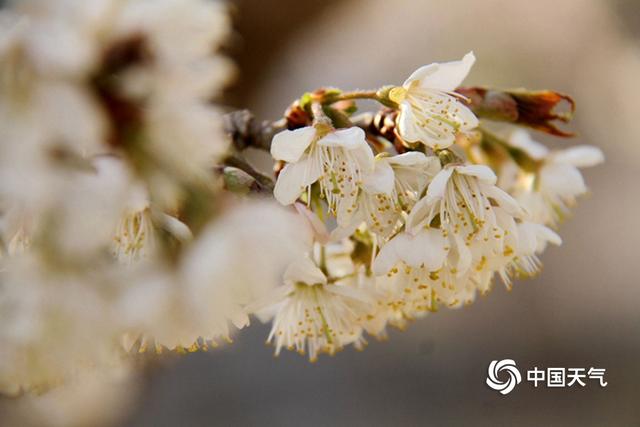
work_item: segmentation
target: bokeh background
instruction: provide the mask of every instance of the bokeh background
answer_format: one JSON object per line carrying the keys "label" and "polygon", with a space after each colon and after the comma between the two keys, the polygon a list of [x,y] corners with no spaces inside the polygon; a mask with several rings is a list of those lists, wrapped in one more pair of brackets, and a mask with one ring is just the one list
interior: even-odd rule
{"label": "bokeh background", "polygon": [[[372,341],[364,353],[349,349],[311,365],[297,354],[285,353],[275,359],[264,343],[269,327],[256,323],[238,336],[235,343],[217,352],[191,355],[161,367],[146,386],[142,401],[124,425],[133,427],[189,425],[335,426],[396,425],[640,426],[640,185],[640,3],[636,0],[555,0],[411,1],[243,0],[235,3],[237,34],[228,47],[239,64],[240,76],[228,99],[229,104],[252,109],[261,119],[275,118],[300,93],[328,83],[342,88],[371,88],[402,81],[410,72],[424,63],[457,59],[471,49],[479,59],[466,83],[508,88],[554,89],[574,95],[578,108],[572,127],[580,135],[574,140],[543,140],[557,147],[581,142],[600,146],[606,154],[606,164],[584,172],[593,193],[579,204],[572,219],[562,226],[563,247],[550,249],[543,255],[544,271],[535,279],[517,282],[510,293],[499,286],[488,296],[463,309],[441,311],[411,325],[406,332],[392,331],[387,342]],[[505,398],[485,385],[486,369],[492,359],[512,358],[522,367],[606,367],[607,388],[589,382],[586,388],[535,389],[526,381]]]}
{"label": "bokeh background", "polygon": [[[257,322],[237,336],[235,343],[215,352],[194,354],[156,366],[135,409],[123,425],[133,427],[241,425],[280,426],[410,426],[415,425],[640,426],[640,223],[640,3],[636,0],[487,0],[479,1],[341,0],[242,0],[235,2],[236,34],[227,47],[239,65],[240,74],[226,101],[233,106],[250,108],[262,119],[275,119],[300,93],[327,84],[345,88],[375,88],[388,83],[401,83],[418,65],[456,59],[473,49],[479,59],[466,83],[508,88],[553,89],[571,94],[577,101],[577,114],[571,128],[580,134],[574,141],[541,139],[556,147],[578,143],[596,144],[605,151],[606,164],[584,172],[593,193],[581,202],[572,219],[562,226],[563,247],[546,250],[543,273],[535,279],[517,282],[510,293],[498,285],[490,295],[461,310],[443,310],[411,325],[406,332],[392,331],[387,342],[372,341],[364,353],[348,349],[334,357],[323,357],[314,365],[299,355],[286,352],[276,359],[264,344],[269,328]],[[591,381],[586,388],[535,389],[526,381],[505,398],[485,385],[487,366],[492,359],[513,358],[523,370],[533,367],[606,367],[607,388],[601,388]]]}

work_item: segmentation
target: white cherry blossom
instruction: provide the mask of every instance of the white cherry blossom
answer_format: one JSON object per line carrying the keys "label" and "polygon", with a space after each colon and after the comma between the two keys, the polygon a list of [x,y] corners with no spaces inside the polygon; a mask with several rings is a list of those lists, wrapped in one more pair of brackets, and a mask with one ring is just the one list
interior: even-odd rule
{"label": "white cherry blossom", "polygon": [[407,218],[405,230],[397,235],[382,247],[373,265],[374,272],[378,274],[399,275],[398,286],[402,288],[407,301],[417,298],[429,301],[428,307],[433,307],[434,297],[450,306],[457,306],[464,302],[471,302],[476,290],[487,291],[494,273],[505,270],[512,258],[517,244],[516,235],[516,218],[521,218],[525,213],[513,198],[495,186],[496,177],[489,167],[478,165],[463,165],[449,164],[438,173],[429,185],[426,195],[414,207]]}
{"label": "white cherry blossom", "polygon": [[364,131],[356,127],[335,130],[325,134],[319,133],[315,127],[307,127],[299,129],[283,131],[274,136],[271,147],[271,153],[275,159],[287,162],[278,177],[273,194],[280,203],[287,205],[294,203],[303,192],[309,190],[313,183],[318,182],[330,209],[337,217],[338,225],[349,225],[350,218],[355,210],[358,193],[364,175],[372,172],[374,164],[373,152],[366,142]]}
{"label": "white cherry blossom", "polygon": [[275,354],[278,355],[283,347],[304,354],[308,352],[311,361],[315,361],[320,352],[332,354],[349,344],[357,344],[361,338],[362,330],[361,322],[370,310],[372,303],[368,294],[353,287],[330,283],[325,274],[307,257],[291,264],[284,275],[284,284],[275,290],[266,298],[251,305],[248,310],[259,315],[263,319],[273,318],[273,324],[267,342],[275,342]]}
{"label": "white cherry blossom", "polygon": [[523,130],[514,131],[509,139],[510,144],[527,152],[532,158],[540,163],[539,169],[535,172],[527,172],[523,171],[514,189],[514,195],[530,214],[533,220],[548,225],[555,226],[568,214],[570,209],[576,202],[578,196],[585,194],[588,190],[583,177],[579,169],[598,165],[604,161],[604,155],[599,148],[586,145],[580,145],[561,150],[551,151],[541,144],[532,139],[529,133]]}
{"label": "white cherry blossom", "polygon": [[389,96],[391,100],[399,104],[399,114],[397,120],[398,132],[403,139],[408,142],[420,142],[434,149],[446,148],[452,144],[458,131],[468,131],[478,126],[478,119],[464,103],[463,97],[454,92],[468,74],[475,61],[475,55],[470,51],[462,60],[444,63],[435,63],[421,67],[417,70],[404,82],[402,86],[391,89]]}
{"label": "white cherry blossom", "polygon": [[419,152],[408,152],[399,155],[391,156],[378,156],[375,160],[373,172],[365,176],[356,203],[355,211],[351,219],[351,224],[345,228],[340,227],[332,233],[332,238],[348,237],[361,224],[365,221],[370,231],[383,238],[387,238],[397,227],[401,221],[404,211],[409,210],[419,198],[420,194],[440,168],[440,162],[436,156],[429,157]]}

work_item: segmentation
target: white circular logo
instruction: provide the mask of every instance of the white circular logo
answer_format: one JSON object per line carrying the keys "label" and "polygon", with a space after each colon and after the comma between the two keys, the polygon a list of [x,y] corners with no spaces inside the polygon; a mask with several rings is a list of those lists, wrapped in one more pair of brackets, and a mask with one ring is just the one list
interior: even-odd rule
{"label": "white circular logo", "polygon": [[[505,395],[511,392],[515,387],[518,384],[522,381],[521,375],[519,371],[516,367],[515,361],[511,359],[505,359],[501,360],[493,360],[488,367],[488,376],[485,383],[491,388],[498,391],[502,394]],[[504,370],[509,376],[508,381],[502,381],[498,378],[498,374]]]}

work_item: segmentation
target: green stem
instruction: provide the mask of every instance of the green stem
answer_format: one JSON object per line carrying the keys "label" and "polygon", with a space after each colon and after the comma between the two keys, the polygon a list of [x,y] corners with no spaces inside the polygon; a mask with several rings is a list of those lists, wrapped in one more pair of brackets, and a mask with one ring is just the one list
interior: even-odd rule
{"label": "green stem", "polygon": [[330,97],[327,103],[331,104],[336,102],[345,100],[366,99],[372,99],[378,101],[380,100],[377,91],[373,90],[355,90],[348,92],[343,92]]}

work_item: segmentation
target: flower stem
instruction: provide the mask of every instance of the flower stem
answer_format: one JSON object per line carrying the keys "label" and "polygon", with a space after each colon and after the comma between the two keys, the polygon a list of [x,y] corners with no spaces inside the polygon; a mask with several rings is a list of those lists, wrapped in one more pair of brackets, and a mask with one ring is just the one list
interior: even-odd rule
{"label": "flower stem", "polygon": [[377,91],[373,90],[356,90],[348,92],[343,92],[330,97],[327,102],[330,104],[340,101],[359,99],[371,99],[379,101],[379,97]]}
{"label": "flower stem", "polygon": [[333,128],[332,120],[327,116],[323,109],[323,105],[319,102],[311,102],[311,110],[313,117],[313,125],[320,131],[325,133],[329,131]]}

